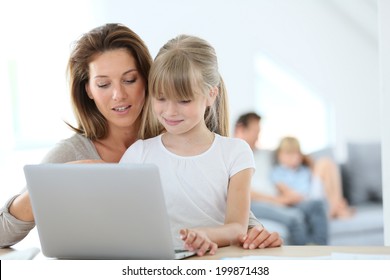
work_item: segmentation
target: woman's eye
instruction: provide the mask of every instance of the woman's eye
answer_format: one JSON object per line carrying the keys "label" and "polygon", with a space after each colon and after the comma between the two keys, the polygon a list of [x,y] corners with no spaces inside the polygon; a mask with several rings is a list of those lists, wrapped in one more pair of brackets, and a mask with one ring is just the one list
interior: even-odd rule
{"label": "woman's eye", "polygon": [[109,86],[109,84],[97,84],[97,87],[101,88],[105,88]]}
{"label": "woman's eye", "polygon": [[191,100],[183,100],[181,101],[180,102],[180,103],[185,104],[187,104],[191,102]]}
{"label": "woman's eye", "polygon": [[132,84],[132,83],[136,82],[136,79],[127,79],[123,81],[128,84]]}

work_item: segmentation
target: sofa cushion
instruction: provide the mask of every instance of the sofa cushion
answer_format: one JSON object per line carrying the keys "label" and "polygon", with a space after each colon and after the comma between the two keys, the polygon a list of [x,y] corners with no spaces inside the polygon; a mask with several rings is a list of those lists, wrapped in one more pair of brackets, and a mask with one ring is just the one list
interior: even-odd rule
{"label": "sofa cushion", "polygon": [[348,197],[351,204],[355,205],[369,201],[382,201],[381,160],[381,146],[379,142],[373,143],[347,143],[348,159],[345,166],[348,178],[348,184],[350,189],[348,189]]}
{"label": "sofa cushion", "polygon": [[372,245],[370,246],[378,245],[383,246],[384,242],[384,232],[383,209],[382,205],[378,203],[369,203],[367,204],[363,204],[355,207],[356,211],[355,215],[347,219],[341,219],[331,220],[329,226],[330,239],[329,241],[330,245],[342,245],[347,246]]}

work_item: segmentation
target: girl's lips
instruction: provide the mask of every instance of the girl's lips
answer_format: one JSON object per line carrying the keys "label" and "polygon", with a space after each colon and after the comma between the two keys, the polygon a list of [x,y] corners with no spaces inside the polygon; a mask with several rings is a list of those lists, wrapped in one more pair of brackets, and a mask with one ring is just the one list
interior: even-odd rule
{"label": "girl's lips", "polygon": [[172,120],[164,119],[165,123],[172,126],[175,126],[181,123],[183,121],[181,120]]}

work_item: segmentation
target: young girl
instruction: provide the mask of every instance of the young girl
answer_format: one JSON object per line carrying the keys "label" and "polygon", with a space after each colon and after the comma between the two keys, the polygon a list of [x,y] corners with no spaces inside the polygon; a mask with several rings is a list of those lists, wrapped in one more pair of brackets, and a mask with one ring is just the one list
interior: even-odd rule
{"label": "young girl", "polygon": [[150,71],[149,78],[149,86],[150,98],[145,108],[148,115],[144,118],[141,129],[143,133],[142,138],[148,140],[139,140],[130,147],[121,159],[121,163],[155,163],[159,168],[172,230],[175,247],[196,251],[199,256],[209,250],[210,254],[214,254],[219,246],[226,246],[236,242],[239,235],[246,234],[250,203],[250,183],[254,167],[253,154],[247,143],[240,139],[226,137],[229,129],[228,123],[227,100],[225,86],[219,73],[215,51],[205,40],[193,36],[181,35],[171,40],[160,49]]}
{"label": "young girl", "polygon": [[342,195],[342,189],[340,177],[336,166],[331,160],[323,159],[318,161],[316,165],[311,164],[310,158],[302,154],[299,141],[293,137],[284,137],[281,141],[276,151],[276,155],[278,164],[272,173],[272,181],[280,188],[289,188],[308,199],[321,199],[325,200],[329,210],[329,216],[332,218],[347,218],[354,214],[352,210]]}
{"label": "young girl", "polygon": [[324,197],[322,189],[322,185],[320,179],[314,175],[309,167],[309,163],[307,158],[305,158],[301,151],[299,141],[293,137],[284,137],[280,142],[276,152],[277,166],[272,171],[272,181],[280,188],[286,186],[292,189],[307,199],[321,199]]}
{"label": "young girl", "polygon": [[273,182],[281,193],[289,197],[298,197],[304,201],[291,206],[301,210],[305,218],[306,228],[304,235],[307,244],[311,244],[326,245],[328,241],[328,220],[326,212],[326,203],[323,192],[323,187],[319,178],[313,173],[309,167],[309,158],[305,157],[301,152],[300,145],[297,139],[293,137],[284,137],[281,141],[276,151],[277,164],[271,172],[271,177]]}

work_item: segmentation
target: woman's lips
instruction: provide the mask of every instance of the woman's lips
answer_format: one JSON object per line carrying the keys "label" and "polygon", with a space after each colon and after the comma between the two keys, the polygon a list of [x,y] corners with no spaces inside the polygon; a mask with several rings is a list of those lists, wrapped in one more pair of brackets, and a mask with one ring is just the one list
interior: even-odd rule
{"label": "woman's lips", "polygon": [[127,105],[125,106],[119,106],[112,108],[112,110],[119,113],[123,113],[128,111],[131,107],[131,105]]}

